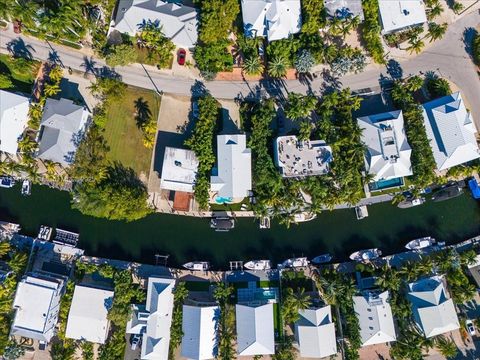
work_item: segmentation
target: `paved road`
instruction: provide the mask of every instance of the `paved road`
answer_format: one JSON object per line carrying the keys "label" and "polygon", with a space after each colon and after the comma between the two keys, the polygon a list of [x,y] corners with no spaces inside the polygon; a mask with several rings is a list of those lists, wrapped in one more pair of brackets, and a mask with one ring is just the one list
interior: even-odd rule
{"label": "paved road", "polygon": [[[480,82],[475,68],[466,51],[464,42],[466,29],[477,27],[480,22],[480,14],[476,9],[450,26],[444,38],[434,44],[420,55],[411,59],[394,59],[399,61],[404,76],[424,71],[437,70],[443,77],[447,77],[459,86],[468,100],[475,118],[480,119],[480,101],[477,100],[480,93]],[[9,42],[16,42],[19,50],[27,47],[35,58],[45,60],[54,50],[59,60],[66,66],[82,71],[102,68],[106,64],[101,60],[95,58],[92,62],[80,51],[49,43],[35,38],[16,35],[10,30],[0,32],[0,48],[6,49]],[[285,90],[299,92],[305,92],[309,89],[317,93],[321,91],[324,79],[320,76],[307,85],[295,80],[276,82],[250,82],[214,81],[205,83],[206,87],[215,98],[235,98],[240,95],[247,96],[258,88],[272,89],[279,87]],[[194,80],[161,74],[156,71],[149,71],[149,76],[139,63],[126,67],[120,67],[116,69],[124,82],[141,87],[160,90],[168,93],[190,95],[194,84]],[[341,86],[353,89],[372,88],[378,88],[381,75],[387,75],[386,67],[370,66],[368,70],[359,74],[346,76],[340,79]]]}

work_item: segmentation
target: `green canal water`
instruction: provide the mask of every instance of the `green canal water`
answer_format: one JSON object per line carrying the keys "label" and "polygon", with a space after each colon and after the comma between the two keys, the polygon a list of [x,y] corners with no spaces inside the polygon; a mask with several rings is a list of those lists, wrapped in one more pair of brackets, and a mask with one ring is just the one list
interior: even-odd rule
{"label": "green canal water", "polygon": [[397,252],[411,239],[429,235],[450,244],[480,234],[480,204],[471,198],[469,193],[442,203],[428,202],[421,206],[408,209],[400,209],[387,203],[370,206],[368,218],[357,222],[353,209],[329,211],[320,214],[316,220],[287,228],[273,222],[271,230],[260,230],[254,219],[241,219],[237,221],[235,229],[227,233],[218,233],[209,228],[208,220],[161,214],[154,214],[139,221],[128,223],[98,219],[85,216],[70,208],[70,194],[35,185],[30,197],[22,197],[17,186],[11,189],[0,189],[0,219],[19,223],[24,234],[35,236],[41,224],[58,227],[80,233],[80,245],[88,255],[153,263],[155,254],[170,254],[169,265],[174,266],[193,260],[208,260],[218,268],[226,268],[230,260],[245,260],[267,258],[277,262],[289,257],[304,255],[310,257],[329,252],[338,260],[343,260],[353,251],[374,246],[379,248],[386,254]]}

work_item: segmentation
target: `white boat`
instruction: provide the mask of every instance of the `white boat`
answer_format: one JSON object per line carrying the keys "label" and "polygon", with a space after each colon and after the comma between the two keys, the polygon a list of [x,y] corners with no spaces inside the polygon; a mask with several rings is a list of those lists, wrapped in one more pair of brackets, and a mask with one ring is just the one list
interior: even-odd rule
{"label": "white boat", "polygon": [[294,214],[294,216],[293,221],[296,223],[307,222],[313,220],[317,217],[317,215],[313,213],[303,212],[302,213],[298,213]]}
{"label": "white boat", "polygon": [[435,239],[429,236],[427,237],[426,237],[415,239],[409,242],[405,245],[405,248],[409,250],[418,250],[426,248],[431,246],[435,243]]}
{"label": "white boat", "polygon": [[418,206],[423,204],[426,200],[423,198],[414,198],[412,199],[407,199],[403,201],[400,202],[397,206],[400,208],[408,208]]}
{"label": "white boat", "polygon": [[322,264],[327,263],[331,261],[333,257],[329,254],[322,254],[312,259],[311,262],[315,264]]}
{"label": "white boat", "polygon": [[189,270],[194,271],[208,271],[210,266],[208,262],[198,261],[200,262],[190,262],[183,264],[183,267]]}
{"label": "white boat", "polygon": [[259,228],[262,229],[269,229],[270,227],[270,218],[268,217],[261,217],[259,223]]}
{"label": "white boat", "polygon": [[368,210],[366,205],[361,205],[363,206],[356,206],[355,209],[356,216],[357,220],[360,220],[365,218],[368,217]]}
{"label": "white boat", "polygon": [[248,261],[248,262],[244,264],[244,267],[249,270],[267,270],[271,269],[271,264],[270,260],[251,260],[253,261]]}
{"label": "white boat", "polygon": [[382,254],[380,250],[376,248],[372,248],[372,249],[361,250],[353,253],[350,255],[350,259],[356,261],[362,261],[366,262],[377,258],[381,256],[381,254]]}
{"label": "white boat", "polygon": [[282,269],[283,268],[292,268],[305,267],[309,265],[309,262],[307,258],[305,257],[300,257],[296,258],[291,258],[286,260],[280,265]]}
{"label": "white boat", "polygon": [[15,185],[15,181],[12,177],[6,176],[1,176],[0,179],[0,187],[5,188],[10,188],[14,186]]}
{"label": "white boat", "polygon": [[31,182],[28,180],[23,180],[22,185],[21,194],[25,196],[27,196],[31,195]]}

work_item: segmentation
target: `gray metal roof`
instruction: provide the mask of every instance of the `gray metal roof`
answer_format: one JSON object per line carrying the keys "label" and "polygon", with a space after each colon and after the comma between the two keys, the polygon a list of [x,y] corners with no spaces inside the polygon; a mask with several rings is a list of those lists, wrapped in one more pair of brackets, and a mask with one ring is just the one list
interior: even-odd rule
{"label": "gray metal roof", "polygon": [[237,347],[237,351],[240,356],[269,355],[275,353],[274,330],[273,307],[273,303],[269,303],[259,306],[236,305],[236,311]]}

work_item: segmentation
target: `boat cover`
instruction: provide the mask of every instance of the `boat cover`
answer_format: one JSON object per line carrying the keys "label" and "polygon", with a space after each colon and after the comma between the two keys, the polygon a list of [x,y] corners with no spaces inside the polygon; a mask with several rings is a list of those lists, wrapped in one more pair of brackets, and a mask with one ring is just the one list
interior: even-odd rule
{"label": "boat cover", "polygon": [[477,179],[472,179],[468,181],[469,187],[472,193],[472,196],[476,199],[480,199],[480,189],[479,185],[476,180]]}

